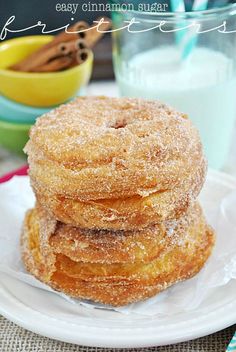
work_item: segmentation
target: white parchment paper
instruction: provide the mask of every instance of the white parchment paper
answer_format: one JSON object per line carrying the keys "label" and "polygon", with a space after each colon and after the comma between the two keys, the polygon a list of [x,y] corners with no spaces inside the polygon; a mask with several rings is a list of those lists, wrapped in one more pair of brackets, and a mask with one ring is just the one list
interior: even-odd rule
{"label": "white parchment paper", "polygon": [[[167,290],[147,300],[123,307],[116,308],[115,310],[125,314],[133,313],[151,316],[158,314],[164,315],[174,314],[184,310],[191,310],[197,308],[201,303],[205,299],[218,287],[226,284],[231,280],[236,278],[236,180],[230,180],[223,174],[210,172],[205,186],[201,196],[201,202],[208,220],[216,231],[217,237],[216,244],[212,255],[205,266],[198,275],[191,279],[173,286]],[[73,304],[80,304],[89,308],[111,309],[111,307],[105,306],[82,300],[74,300],[65,295],[55,291],[39,281],[25,271],[21,258],[19,241],[22,224],[26,210],[34,206],[34,196],[29,184],[29,179],[25,176],[16,176],[8,182],[0,185],[0,271],[24,282],[29,285],[50,291],[55,295],[59,295],[63,297]]]}

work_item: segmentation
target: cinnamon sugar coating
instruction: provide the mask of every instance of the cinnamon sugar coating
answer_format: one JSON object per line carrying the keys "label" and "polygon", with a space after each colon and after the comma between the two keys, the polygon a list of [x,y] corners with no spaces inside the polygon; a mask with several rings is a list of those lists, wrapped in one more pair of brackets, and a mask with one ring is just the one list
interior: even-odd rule
{"label": "cinnamon sugar coating", "polygon": [[[54,253],[65,255],[76,262],[108,264],[123,263],[134,263],[138,262],[147,263],[153,260],[167,251],[174,245],[178,244],[180,245],[186,241],[192,242],[192,234],[197,227],[200,232],[204,232],[206,224],[200,205],[196,203],[177,220],[166,221],[141,230],[131,231],[91,230],[83,229],[58,222],[54,223],[51,234],[48,233],[49,224],[55,221],[44,209],[39,206],[35,210],[40,226],[41,237],[46,244],[45,237],[47,238],[48,244],[52,249]],[[45,230],[48,235],[44,235]]]}
{"label": "cinnamon sugar coating", "polygon": [[[96,246],[103,234],[96,231],[89,233],[90,240],[83,234],[79,242],[80,246],[73,247],[73,243],[76,239],[76,230],[81,237],[79,229],[73,228],[69,234],[67,225],[61,225],[43,211],[38,208],[33,209],[26,214],[22,236],[22,256],[27,270],[42,281],[59,290],[77,298],[84,298],[115,306],[127,304],[138,300],[147,298],[165,289],[176,282],[186,279],[194,275],[201,269],[211,252],[214,241],[214,233],[205,222],[199,206],[196,204],[181,223],[181,219],[176,228],[166,225],[166,231],[156,232],[160,244],[161,238],[168,242],[168,246],[161,250],[157,256],[145,255],[145,252],[152,253],[152,247],[149,242],[143,244],[146,249],[139,256],[139,251],[132,251],[132,243],[143,242],[144,238],[140,233],[135,235],[115,233],[120,238],[114,245],[108,246],[105,252],[112,254],[115,247],[119,253],[127,252],[126,261],[122,261],[122,257],[117,254],[116,259],[121,257],[121,261],[111,263],[111,256],[105,254],[106,261],[97,261],[99,255],[93,260],[92,252],[98,251],[103,252],[103,245]],[[96,244],[89,252],[87,245]],[[105,234],[104,242],[109,241],[109,235]],[[124,236],[128,237],[128,241],[123,241]],[[90,262],[79,261],[85,258]],[[120,247],[121,242],[124,250],[123,252]],[[153,233],[154,240],[155,231],[150,229]],[[164,237],[171,237],[170,241]],[[62,245],[65,240],[65,246]]]}
{"label": "cinnamon sugar coating", "polygon": [[179,217],[196,198],[205,179],[206,165],[198,132],[186,116],[159,102],[127,98],[85,97],[79,98],[48,113],[38,119],[30,134],[30,139],[25,148],[29,161],[31,182],[38,200],[46,209],[50,209],[58,220],[80,227],[123,230],[143,228],[163,220]]}
{"label": "cinnamon sugar coating", "polygon": [[[139,230],[153,225],[169,219],[177,219],[183,214],[196,198],[202,186],[202,182],[195,183],[195,187],[189,189],[189,184],[186,182],[181,188],[177,188],[170,190],[156,192],[144,197],[138,195],[133,197],[113,199],[105,199],[85,201],[81,201],[77,199],[69,198],[44,190],[34,184],[33,187],[38,203],[42,205],[45,209],[49,209],[59,221],[68,224],[82,228],[91,229],[129,230]],[[202,174],[201,180],[203,181],[204,177]]]}

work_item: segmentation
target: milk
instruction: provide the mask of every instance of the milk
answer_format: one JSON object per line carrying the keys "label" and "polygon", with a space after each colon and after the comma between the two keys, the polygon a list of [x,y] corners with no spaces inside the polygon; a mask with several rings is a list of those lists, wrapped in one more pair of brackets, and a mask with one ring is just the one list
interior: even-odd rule
{"label": "milk", "polygon": [[138,54],[131,59],[119,69],[115,70],[120,89],[122,95],[127,96],[147,98],[160,100],[174,107],[179,110],[187,113],[199,130],[208,160],[210,166],[214,168],[221,168],[225,162],[229,149],[236,112],[236,81],[233,71],[233,61],[220,52],[215,51],[205,48],[196,48],[188,60],[181,63],[178,50],[174,47],[169,47],[165,46]]}

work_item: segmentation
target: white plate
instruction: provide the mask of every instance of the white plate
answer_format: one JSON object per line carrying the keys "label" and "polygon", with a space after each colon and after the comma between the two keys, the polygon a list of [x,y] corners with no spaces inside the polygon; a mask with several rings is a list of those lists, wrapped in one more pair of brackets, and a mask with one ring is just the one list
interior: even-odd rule
{"label": "white plate", "polygon": [[[216,289],[199,307],[194,310],[171,315],[167,317],[160,317],[156,316],[148,317],[132,314],[126,315],[109,310],[91,309],[78,305],[74,305],[57,295],[34,287],[1,273],[0,278],[0,313],[4,316],[22,327],[45,336],[67,342],[90,346],[122,348],[127,347],[144,347],[169,344],[180,342],[207,335],[236,323],[236,280],[232,280],[225,286]],[[207,199],[211,196],[218,202],[230,191],[236,188],[236,181],[229,176],[215,172],[210,172],[204,189],[201,196],[203,205],[207,206]]]}

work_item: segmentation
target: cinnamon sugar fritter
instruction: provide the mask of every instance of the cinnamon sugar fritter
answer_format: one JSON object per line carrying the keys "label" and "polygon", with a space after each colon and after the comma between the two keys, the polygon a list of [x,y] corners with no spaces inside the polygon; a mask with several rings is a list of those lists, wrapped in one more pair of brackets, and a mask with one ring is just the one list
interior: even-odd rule
{"label": "cinnamon sugar fritter", "polygon": [[199,205],[195,204],[181,220],[164,224],[138,233],[116,232],[91,232],[56,223],[45,215],[45,211],[39,208],[35,208],[26,214],[24,228],[22,235],[23,259],[27,269],[38,278],[52,287],[77,298],[85,298],[112,305],[123,305],[142,299],[147,298],[159,292],[177,282],[191,277],[199,271],[207,259],[211,252],[214,241],[214,235],[211,229],[206,223]]}
{"label": "cinnamon sugar fritter", "polygon": [[89,228],[130,229],[144,228],[156,222],[180,216],[197,196],[205,179],[206,165],[198,132],[186,116],[157,101],[147,101],[139,99],[95,97],[79,98],[48,113],[38,119],[30,134],[30,139],[25,148],[29,161],[31,182],[39,202],[52,211],[57,219],[73,225]]}
{"label": "cinnamon sugar fritter", "polygon": [[185,114],[180,113],[160,102],[126,98],[82,97],[60,107],[42,116],[31,129],[30,139],[25,148],[29,163],[31,184],[36,196],[36,207],[26,213],[22,237],[22,256],[27,270],[39,279],[56,289],[77,298],[84,298],[115,306],[126,304],[150,297],[179,281],[192,277],[201,269],[211,252],[214,242],[214,234],[211,228],[207,225],[201,209],[196,200],[205,179],[206,171],[206,164],[198,132]]}

